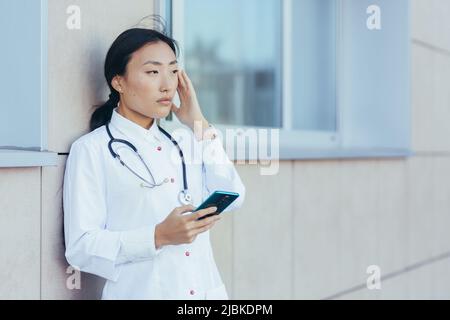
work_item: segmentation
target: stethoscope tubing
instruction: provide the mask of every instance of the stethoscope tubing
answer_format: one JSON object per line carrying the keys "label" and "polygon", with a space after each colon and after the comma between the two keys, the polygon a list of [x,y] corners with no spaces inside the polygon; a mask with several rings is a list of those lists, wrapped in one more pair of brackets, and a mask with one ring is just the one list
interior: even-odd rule
{"label": "stethoscope tubing", "polygon": [[[110,140],[108,144],[108,148],[113,158],[117,158],[121,164],[125,167],[137,177],[146,183],[152,188],[159,186],[167,182],[167,179],[160,183],[156,183],[156,182],[150,170],[140,154],[137,148],[130,142],[126,140],[114,138],[110,130],[109,123],[105,126]],[[113,143],[121,143],[126,145],[130,148],[137,154],[141,161],[144,165],[147,171],[155,183],[151,183],[146,179],[137,173],[127,165],[113,149],[112,146]],[[188,192],[187,173],[185,161],[183,152],[177,141],[166,131],[158,125],[158,129],[175,145],[179,152],[180,159],[181,159],[183,179],[183,188],[182,192],[186,201],[182,201],[182,202],[191,203],[191,198]]]}

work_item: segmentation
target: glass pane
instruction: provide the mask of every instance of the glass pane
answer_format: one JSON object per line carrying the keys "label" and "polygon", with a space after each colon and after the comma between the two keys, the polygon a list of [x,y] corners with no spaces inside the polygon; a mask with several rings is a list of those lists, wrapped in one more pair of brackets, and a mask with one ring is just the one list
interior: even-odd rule
{"label": "glass pane", "polygon": [[293,128],[303,130],[336,131],[336,0],[295,0],[291,2],[293,7],[292,14],[293,28],[292,32],[293,62]]}
{"label": "glass pane", "polygon": [[184,0],[184,26],[183,24],[185,59],[185,67],[195,85],[199,100],[205,115],[211,122],[221,124],[277,127],[281,126],[281,19],[281,0],[230,0],[222,1],[200,0]]}
{"label": "glass pane", "polygon": [[0,105],[0,147],[19,148],[26,148],[40,151],[41,145],[41,6],[40,1],[16,0],[0,0],[0,10],[3,14],[0,20],[0,27],[2,31],[2,49],[0,53],[0,69],[2,73],[0,84],[2,101]]}

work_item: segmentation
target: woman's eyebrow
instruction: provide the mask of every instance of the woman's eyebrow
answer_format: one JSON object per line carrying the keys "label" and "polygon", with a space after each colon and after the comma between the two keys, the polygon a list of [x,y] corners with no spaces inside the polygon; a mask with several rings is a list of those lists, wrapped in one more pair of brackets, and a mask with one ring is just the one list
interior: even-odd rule
{"label": "woman's eyebrow", "polygon": [[[142,65],[152,64],[160,66],[164,65],[163,64],[163,63],[156,61],[155,61],[150,60],[146,62]],[[179,63],[177,62],[179,61],[175,60],[171,62],[167,65],[173,65]]]}

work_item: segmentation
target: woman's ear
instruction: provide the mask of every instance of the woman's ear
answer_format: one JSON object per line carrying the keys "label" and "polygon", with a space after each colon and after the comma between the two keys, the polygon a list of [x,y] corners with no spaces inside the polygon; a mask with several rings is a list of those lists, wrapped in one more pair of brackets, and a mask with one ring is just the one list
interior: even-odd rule
{"label": "woman's ear", "polygon": [[123,91],[121,83],[121,78],[120,76],[116,76],[112,79],[111,84],[112,86],[117,92],[122,93],[123,93]]}

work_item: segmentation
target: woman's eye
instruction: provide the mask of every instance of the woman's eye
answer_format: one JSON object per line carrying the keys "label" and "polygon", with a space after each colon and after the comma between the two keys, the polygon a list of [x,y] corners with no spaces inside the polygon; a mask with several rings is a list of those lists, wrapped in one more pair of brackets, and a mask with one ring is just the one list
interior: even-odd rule
{"label": "woman's eye", "polygon": [[[150,74],[158,74],[158,71],[148,71],[145,73]],[[174,70],[173,72],[174,74],[178,73],[178,70]]]}

